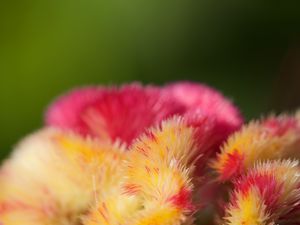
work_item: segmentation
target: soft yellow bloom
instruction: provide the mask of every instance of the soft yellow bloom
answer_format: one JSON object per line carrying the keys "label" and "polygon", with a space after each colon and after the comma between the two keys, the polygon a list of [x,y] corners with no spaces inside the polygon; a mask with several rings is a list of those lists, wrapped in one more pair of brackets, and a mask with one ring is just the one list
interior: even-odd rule
{"label": "soft yellow bloom", "polygon": [[52,129],[44,129],[29,137],[19,144],[10,159],[6,161],[1,171],[0,182],[1,189],[0,196],[0,221],[6,225],[44,225],[59,224],[70,225],[79,224],[82,215],[86,213],[92,203],[94,203],[99,197],[98,192],[103,188],[113,185],[118,175],[116,172],[118,165],[123,159],[123,151],[119,146],[115,145],[100,143],[94,140],[84,139],[75,135]]}
{"label": "soft yellow bloom", "polygon": [[85,225],[99,225],[101,224],[114,225],[122,224],[127,225],[172,225],[183,224],[191,221],[190,217],[193,210],[191,194],[192,189],[191,176],[193,162],[196,157],[196,147],[194,141],[194,129],[185,124],[182,119],[176,117],[163,123],[160,128],[153,129],[134,143],[128,154],[123,170],[123,178],[120,183],[115,192],[110,192],[105,201],[99,203],[85,220]]}

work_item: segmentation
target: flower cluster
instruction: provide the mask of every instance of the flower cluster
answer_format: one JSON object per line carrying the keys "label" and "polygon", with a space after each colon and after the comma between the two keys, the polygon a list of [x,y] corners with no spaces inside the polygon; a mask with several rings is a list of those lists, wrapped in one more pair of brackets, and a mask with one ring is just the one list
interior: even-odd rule
{"label": "flower cluster", "polygon": [[93,86],[74,90],[60,97],[51,104],[45,115],[45,126],[27,137],[16,146],[10,158],[4,162],[0,170],[0,225],[178,225],[207,224],[240,225],[273,225],[278,224],[295,225],[300,224],[300,167],[297,159],[300,159],[300,114],[290,115],[272,116],[245,124],[239,111],[230,101],[217,91],[205,85],[187,82],[178,82],[161,87],[155,86],[143,86],[137,83],[116,87]]}

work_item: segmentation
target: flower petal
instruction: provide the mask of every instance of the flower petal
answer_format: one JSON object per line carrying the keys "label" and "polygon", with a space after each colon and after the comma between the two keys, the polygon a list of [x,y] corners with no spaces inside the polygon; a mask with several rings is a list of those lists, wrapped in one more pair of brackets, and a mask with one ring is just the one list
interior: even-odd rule
{"label": "flower petal", "polygon": [[90,135],[115,141],[117,139],[129,144],[148,128],[175,114],[190,117],[197,115],[202,115],[214,119],[217,124],[215,136],[219,136],[221,142],[225,140],[230,133],[238,129],[241,125],[243,121],[238,110],[232,103],[215,90],[206,86],[194,83],[179,82],[174,84],[163,87],[147,86],[144,87],[136,83],[119,87],[112,87],[108,88],[100,87],[91,87],[75,90],[60,98],[51,105],[46,115],[46,124],[49,125],[66,129],[70,129],[83,135]]}
{"label": "flower petal", "polygon": [[27,138],[18,146],[10,159],[6,161],[1,170],[0,177],[0,184],[1,188],[0,197],[0,219],[5,225],[22,224],[77,224],[82,216],[89,208],[91,203],[96,201],[95,197],[99,189],[109,187],[115,182],[117,182],[117,169],[119,164],[123,159],[123,151],[119,147],[100,143],[98,141],[89,139],[83,139],[79,136],[53,129],[46,128]]}
{"label": "flower petal", "polygon": [[212,164],[212,166],[218,173],[220,180],[229,180],[250,168],[258,161],[270,159],[278,159],[292,157],[300,158],[300,153],[298,149],[300,141],[300,121],[293,116],[282,115],[277,117],[271,116],[258,122],[251,122],[229,138],[227,142],[222,148],[221,152]]}
{"label": "flower petal", "polygon": [[216,121],[218,125],[218,129],[216,131],[226,137],[226,136],[240,128],[243,122],[243,120],[239,111],[236,106],[235,106],[218,91],[210,87],[203,84],[188,82],[178,82],[166,86],[164,90],[171,95],[179,102],[184,105],[186,109],[186,113],[190,115],[197,113],[208,115],[210,117],[216,118]]}
{"label": "flower petal", "polygon": [[53,126],[72,130],[84,135],[90,135],[104,139],[110,139],[114,141],[118,139],[129,144],[149,127],[159,122],[163,119],[169,116],[182,111],[182,107],[167,96],[161,93],[159,88],[151,86],[142,87],[140,84],[134,83],[135,84],[125,85],[120,88],[114,87],[107,88],[99,87],[91,87],[75,90],[57,100],[49,109],[46,116],[46,124]]}
{"label": "flower petal", "polygon": [[[182,224],[189,221],[194,208],[192,201],[192,186],[191,179],[193,170],[193,166],[198,153],[197,144],[195,138],[195,129],[188,125],[182,118],[176,117],[165,121],[158,127],[150,129],[131,146],[131,150],[127,152],[128,157],[126,159],[123,170],[123,178],[120,183],[117,192],[113,192],[106,196],[107,200],[98,204],[85,219],[85,225],[107,224],[146,225],[159,224],[163,225],[168,224]],[[123,203],[113,202],[121,198],[125,203],[127,207],[116,207]],[[132,204],[127,205],[133,197],[134,200]]]}
{"label": "flower petal", "polygon": [[300,222],[299,218],[300,212],[300,173],[298,161],[293,161],[288,160],[284,161],[270,161],[258,164],[245,175],[234,182],[234,191],[230,199],[230,203],[227,209],[225,220],[227,225],[240,224],[247,224],[251,225],[255,224],[259,225],[278,224],[297,224]]}

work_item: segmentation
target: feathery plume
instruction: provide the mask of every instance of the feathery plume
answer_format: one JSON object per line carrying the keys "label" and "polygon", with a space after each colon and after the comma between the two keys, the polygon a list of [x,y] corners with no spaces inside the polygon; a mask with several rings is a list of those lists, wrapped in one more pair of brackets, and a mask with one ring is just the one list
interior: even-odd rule
{"label": "feathery plume", "polygon": [[114,87],[107,88],[101,87],[88,87],[75,90],[66,95],[61,97],[51,105],[46,115],[46,124],[48,125],[72,130],[85,136],[90,135],[101,139],[114,141],[118,139],[125,143],[129,144],[149,127],[167,117],[174,114],[179,113],[184,109],[181,106],[165,95],[161,93],[159,88],[152,86],[143,87],[139,84],[136,83],[120,87],[122,88]]}
{"label": "feathery plume", "polygon": [[227,207],[225,219],[225,224],[230,225],[237,225],[241,224],[248,225],[260,225],[283,224],[298,224],[300,220],[300,173],[298,161],[284,160],[286,161],[269,161],[257,164],[244,176],[238,179],[234,183],[234,191],[231,196],[229,206]]}
{"label": "feathery plume", "polygon": [[251,122],[239,131],[230,136],[226,143],[221,149],[221,153],[218,154],[217,159],[213,161],[212,166],[217,172],[220,180],[224,181],[229,180],[242,173],[247,171],[247,169],[252,167],[257,161],[272,159],[278,159],[292,157],[298,158],[300,155],[299,147],[300,139],[300,128],[299,121],[293,116],[282,115],[277,117],[271,116],[263,120],[256,122]]}
{"label": "feathery plume", "polygon": [[[208,160],[216,151],[229,134],[239,129],[243,121],[237,108],[219,92],[202,84],[178,82],[163,87],[145,86],[135,83],[118,87],[90,87],[74,90],[61,97],[50,106],[46,114],[46,127],[22,141],[15,150],[11,158],[6,161],[0,170],[0,224],[9,225],[50,225],[54,224],[65,225],[97,225],[101,224],[112,225],[152,225],[156,224],[171,225],[191,225],[194,221],[193,214],[197,209],[193,197],[194,184],[192,178],[205,175]],[[207,189],[203,188],[201,193]]]}
{"label": "feathery plume", "polygon": [[219,136],[217,147],[225,140],[230,133],[240,128],[243,121],[237,108],[228,100],[217,91],[202,84],[179,82],[164,87],[148,86],[143,86],[137,83],[121,86],[123,87],[88,87],[72,91],[56,100],[49,108],[46,114],[46,124],[52,126],[72,130],[85,136],[90,135],[103,139],[112,141],[119,140],[130,145],[133,140],[137,138],[148,128],[159,123],[163,120],[175,115],[182,115],[188,118],[200,115],[212,119],[217,125],[215,131],[215,136]]}
{"label": "feathery plume", "polygon": [[238,109],[226,98],[217,90],[203,84],[196,83],[192,82],[175,82],[177,83],[170,84],[164,87],[164,91],[175,98],[177,102],[179,102],[185,107],[187,115],[203,114],[215,119],[218,127],[215,131],[215,135],[220,135],[224,139],[230,134],[240,128],[243,122],[243,119]]}
{"label": "feathery plume", "polygon": [[[123,177],[116,192],[106,201],[99,203],[85,220],[85,225],[107,224],[108,225],[120,224],[133,225],[145,225],[162,224],[166,225],[183,224],[191,220],[191,215],[195,209],[192,200],[192,195],[193,185],[191,181],[193,167],[195,160],[198,156],[197,148],[197,144],[195,140],[195,129],[185,123],[183,119],[175,117],[162,123],[160,127],[148,131],[133,144],[126,159],[123,169]],[[128,207],[118,207],[110,202],[125,198],[125,204],[132,203],[128,208],[127,214],[123,212]],[[130,211],[134,208],[134,212]]]}
{"label": "feathery plume", "polygon": [[90,139],[84,139],[76,135],[53,129],[46,128],[30,136],[20,143],[10,159],[6,161],[0,172],[0,184],[1,188],[0,197],[0,220],[4,225],[25,224],[79,224],[80,217],[86,213],[92,203],[96,201],[95,197],[100,189],[112,186],[116,182],[117,170],[118,164],[124,159],[122,147],[109,145]]}

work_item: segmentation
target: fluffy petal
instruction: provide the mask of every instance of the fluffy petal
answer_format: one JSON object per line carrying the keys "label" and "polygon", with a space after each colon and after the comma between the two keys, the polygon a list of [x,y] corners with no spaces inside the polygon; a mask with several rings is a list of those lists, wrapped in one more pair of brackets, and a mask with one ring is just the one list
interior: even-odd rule
{"label": "fluffy petal", "polygon": [[[196,133],[196,129],[187,124],[183,119],[176,117],[162,123],[158,128],[151,129],[133,144],[124,165],[123,172],[123,178],[119,185],[117,192],[113,192],[111,197],[107,196],[107,200],[103,202],[99,202],[96,208],[85,218],[85,225],[90,225],[105,224],[109,225],[116,224],[136,225],[169,224],[183,224],[191,221],[190,216],[194,209],[192,198],[192,190],[193,186],[191,180],[194,162],[198,155],[197,142],[195,138]],[[131,197],[136,199],[131,206],[118,208],[116,204],[111,204],[112,200],[123,199],[126,205]],[[136,210],[132,211],[133,207]]]}
{"label": "fluffy petal", "polygon": [[215,118],[218,125],[216,132],[223,136],[224,139],[231,133],[237,130],[242,126],[243,120],[239,111],[230,101],[224,97],[221,93],[214,89],[205,85],[196,83],[188,82],[178,82],[169,85],[165,87],[165,91],[171,95],[179,102],[184,105],[186,111],[189,115],[198,114],[204,114],[209,116]]}
{"label": "fluffy petal", "polygon": [[46,124],[75,131],[83,135],[90,135],[104,139],[114,140],[119,139],[128,144],[129,144],[149,127],[167,117],[176,113],[181,113],[183,108],[167,96],[163,94],[159,88],[151,86],[143,87],[136,83],[135,84],[125,85],[120,88],[116,87],[105,88],[101,87],[89,87],[75,90],[60,98],[50,106],[46,116]]}
{"label": "fluffy petal", "polygon": [[212,166],[218,173],[220,180],[228,180],[244,172],[249,168],[253,166],[255,162],[263,160],[293,157],[300,158],[300,153],[298,148],[300,141],[300,124],[296,117],[283,115],[283,116],[276,117],[272,116],[258,122],[251,122],[245,126],[238,132],[232,135],[222,149],[216,160],[213,162]]}
{"label": "fluffy petal", "polygon": [[215,132],[215,136],[219,138],[217,146],[232,132],[238,129],[241,125],[243,120],[235,106],[218,92],[206,86],[194,83],[179,82],[161,88],[152,86],[142,86],[138,84],[134,84],[126,85],[120,88],[116,87],[105,88],[101,87],[91,87],[75,90],[60,98],[51,105],[46,115],[46,124],[62,128],[70,129],[84,135],[91,135],[105,139],[115,140],[119,139],[128,144],[129,144],[148,128],[175,114],[180,115],[184,115],[188,118],[198,115],[204,116],[213,119],[217,125]]}
{"label": "fluffy petal", "polygon": [[106,145],[94,140],[84,140],[78,136],[52,129],[44,129],[25,139],[16,149],[11,159],[8,159],[1,170],[0,181],[1,190],[0,195],[0,219],[5,225],[24,224],[37,224],[41,225],[60,224],[78,224],[82,215],[86,213],[91,203],[96,201],[95,197],[100,189],[113,185],[117,180],[118,175],[117,170],[119,164],[123,159],[123,151],[117,146]]}
{"label": "fluffy petal", "polygon": [[225,223],[229,225],[243,224],[250,225],[289,224],[297,224],[300,222],[299,218],[300,208],[300,172],[298,164],[298,161],[287,161],[278,161],[259,163],[244,176],[235,181],[234,186],[234,191],[231,197],[230,203],[226,212]]}

